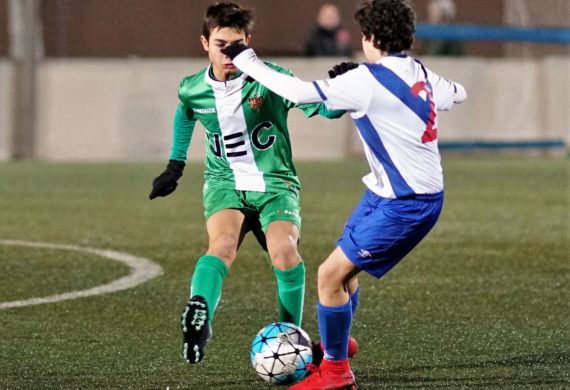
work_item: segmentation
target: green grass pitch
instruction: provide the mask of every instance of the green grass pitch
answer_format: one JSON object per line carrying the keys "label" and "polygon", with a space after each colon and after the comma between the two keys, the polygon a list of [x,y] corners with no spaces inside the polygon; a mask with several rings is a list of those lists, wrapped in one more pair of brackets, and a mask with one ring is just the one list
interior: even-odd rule
{"label": "green grass pitch", "polygon": [[[207,243],[201,205],[202,165],[190,164],[177,191],[171,197],[148,201],[151,180],[164,168],[162,164],[55,164],[22,162],[0,164],[0,238],[105,248],[151,259],[162,266],[165,274],[130,290],[57,303],[0,310],[0,389],[266,389],[274,387],[258,378],[249,364],[248,349],[253,336],[262,326],[276,319],[275,281],[252,236],[246,239],[224,288],[214,326],[214,338],[201,365],[188,366],[182,361],[179,318],[188,293],[188,280],[197,258],[204,252]],[[360,389],[570,389],[570,261],[569,242],[570,162],[567,158],[470,156],[445,156],[443,162],[446,181],[446,198],[441,220],[427,238],[401,263],[380,281],[362,274],[361,304],[351,332],[360,342],[361,349],[352,362]],[[307,264],[308,284],[303,328],[314,338],[318,337],[315,311],[317,266],[333,248],[347,216],[364,190],[359,178],[368,171],[363,160],[329,163],[298,163],[302,186],[303,229],[300,251]],[[90,254],[58,250],[0,245],[0,303],[95,287],[128,274],[127,266]]]}

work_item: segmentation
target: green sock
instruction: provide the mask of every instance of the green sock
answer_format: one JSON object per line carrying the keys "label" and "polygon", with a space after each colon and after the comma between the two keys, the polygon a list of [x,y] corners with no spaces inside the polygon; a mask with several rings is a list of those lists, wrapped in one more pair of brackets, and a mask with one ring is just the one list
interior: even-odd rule
{"label": "green sock", "polygon": [[221,294],[223,282],[229,271],[228,267],[220,258],[213,256],[206,255],[199,258],[194,271],[191,281],[191,287],[190,298],[199,295],[205,299],[208,306],[209,314],[208,322],[210,327],[214,316],[214,313],[219,301]]}
{"label": "green sock", "polygon": [[289,270],[281,270],[273,268],[277,281],[278,299],[279,321],[292,323],[301,327],[304,301],[305,285],[305,270],[304,263],[302,262]]}

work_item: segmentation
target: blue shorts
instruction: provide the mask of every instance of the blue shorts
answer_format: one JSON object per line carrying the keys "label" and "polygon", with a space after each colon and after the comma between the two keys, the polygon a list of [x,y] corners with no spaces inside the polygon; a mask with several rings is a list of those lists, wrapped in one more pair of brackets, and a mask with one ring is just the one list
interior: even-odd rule
{"label": "blue shorts", "polygon": [[355,266],[378,278],[382,277],[403,258],[423,239],[436,223],[441,212],[443,203],[443,192],[435,194],[419,195],[404,199],[389,199],[383,198],[368,190],[364,195],[351,214],[337,243],[344,253],[352,262]]}

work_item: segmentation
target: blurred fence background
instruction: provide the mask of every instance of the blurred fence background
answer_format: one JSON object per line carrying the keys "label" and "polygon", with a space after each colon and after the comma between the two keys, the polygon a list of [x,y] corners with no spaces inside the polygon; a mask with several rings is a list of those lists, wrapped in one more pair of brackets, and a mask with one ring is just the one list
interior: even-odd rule
{"label": "blurred fence background", "polygon": [[[0,160],[27,159],[66,161],[101,161],[165,160],[169,155],[171,120],[177,104],[177,87],[181,78],[207,65],[207,58],[199,43],[203,12],[211,0],[0,0]],[[465,85],[470,97],[468,102],[441,116],[440,144],[443,149],[468,150],[479,148],[490,150],[566,150],[570,140],[570,0],[455,0],[456,16],[452,23],[433,25],[428,18],[428,0],[413,0],[418,18],[417,40],[412,53],[432,69]],[[299,77],[307,79],[324,78],[328,69],[343,58],[307,58],[302,56],[303,46],[314,25],[318,9],[326,1],[287,0],[241,0],[255,11],[254,46],[260,55],[292,69]],[[339,159],[359,153],[360,146],[349,117],[334,121],[317,118],[308,120],[296,112],[291,115],[290,126],[296,159]],[[359,50],[360,36],[352,15],[360,0],[330,0],[341,12],[344,26],[349,30],[356,60],[362,60]],[[435,39],[461,40],[464,50],[461,56],[434,56],[429,53],[428,44]],[[190,152],[191,159],[203,159],[203,132],[197,130]]]}

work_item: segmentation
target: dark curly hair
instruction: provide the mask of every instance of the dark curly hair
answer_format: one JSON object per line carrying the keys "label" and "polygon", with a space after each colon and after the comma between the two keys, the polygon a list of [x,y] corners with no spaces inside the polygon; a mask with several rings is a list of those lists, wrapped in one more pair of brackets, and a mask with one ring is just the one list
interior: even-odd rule
{"label": "dark curly hair", "polygon": [[242,31],[248,36],[253,26],[253,15],[251,11],[240,6],[239,4],[231,2],[219,2],[208,7],[204,16],[202,33],[206,39],[209,39],[211,33],[214,29],[227,27]]}
{"label": "dark curly hair", "polygon": [[415,13],[409,4],[404,0],[368,0],[358,8],[355,14],[355,19],[359,23],[362,33],[368,41],[374,35],[374,46],[378,49],[390,53],[397,53],[411,48],[413,42],[415,30]]}

